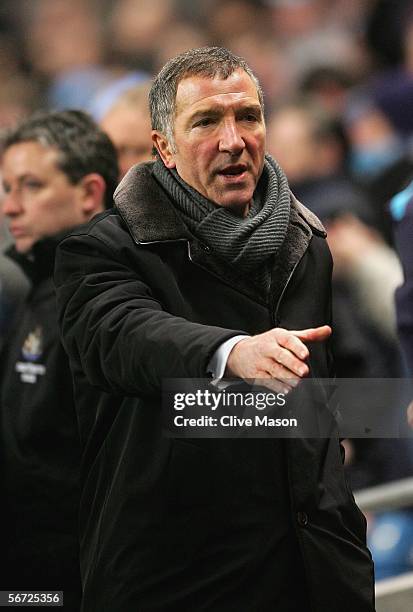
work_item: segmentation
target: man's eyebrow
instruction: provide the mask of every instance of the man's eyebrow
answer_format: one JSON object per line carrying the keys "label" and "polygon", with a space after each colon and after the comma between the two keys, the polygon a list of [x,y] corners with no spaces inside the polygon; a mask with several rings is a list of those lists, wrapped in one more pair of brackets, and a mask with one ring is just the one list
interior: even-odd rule
{"label": "man's eyebrow", "polygon": [[37,176],[30,171],[27,171],[22,174],[16,176],[16,179],[19,184],[20,184],[29,179],[37,178]]}
{"label": "man's eyebrow", "polygon": [[250,105],[240,107],[236,112],[239,113],[255,113],[261,115],[262,115],[262,110],[261,106],[258,102],[257,104],[248,104]]}
{"label": "man's eyebrow", "polygon": [[[22,183],[28,176],[30,176],[26,171],[24,174],[20,174],[14,177],[14,178],[18,183]],[[1,181],[2,184],[4,185],[9,183],[9,181],[5,178],[3,177]]]}
{"label": "man's eyebrow", "polygon": [[[225,112],[226,108],[224,105],[217,105],[213,107],[208,107],[197,110],[189,117],[189,121],[192,121],[206,117],[210,117],[219,116],[223,112]],[[254,104],[249,104],[245,106],[240,106],[235,109],[235,113],[238,114],[249,112],[256,113],[262,116],[262,112],[261,105],[258,103]]]}
{"label": "man's eyebrow", "polygon": [[200,109],[196,111],[191,115],[190,116],[190,121],[192,121],[201,118],[213,116],[218,116],[222,113],[223,107],[219,106],[217,106],[212,108],[210,107],[204,109]]}

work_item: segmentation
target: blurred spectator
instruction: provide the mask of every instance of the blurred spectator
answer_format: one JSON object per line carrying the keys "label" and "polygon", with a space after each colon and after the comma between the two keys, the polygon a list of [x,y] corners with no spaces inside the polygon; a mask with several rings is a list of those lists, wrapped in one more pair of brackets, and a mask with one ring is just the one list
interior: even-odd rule
{"label": "blurred spectator", "polygon": [[103,57],[102,36],[103,32],[101,22],[95,10],[99,4],[92,0],[34,0],[30,7],[27,22],[27,34],[26,43],[29,60],[34,70],[40,74],[50,78],[81,67],[99,65]]}
{"label": "blurred spectator", "polygon": [[345,117],[346,130],[350,141],[352,153],[351,166],[352,172],[358,179],[367,183],[372,181],[404,157],[405,150],[402,142],[395,131],[391,123],[369,94],[361,93],[360,97],[356,94],[349,99]]}
{"label": "blurred spectator", "polygon": [[406,186],[413,174],[413,160],[408,152],[406,144],[370,93],[357,91],[349,100],[345,118],[346,131],[351,147],[351,158],[350,162],[353,175],[365,187],[374,206],[381,231],[388,241],[392,242],[391,229],[391,223],[387,207],[388,202],[392,196]]}
{"label": "blurred spectator", "polygon": [[279,106],[268,119],[268,150],[280,163],[285,170],[294,193],[320,216],[329,218],[344,211],[355,213],[368,223],[372,223],[373,219],[365,193],[352,182],[347,171],[348,145],[340,121],[319,104],[308,98],[299,98]]}
{"label": "blurred spectator", "polygon": [[24,69],[24,63],[21,55],[18,37],[17,33],[13,31],[13,35],[1,31],[1,21],[0,23],[0,81],[1,85],[0,92],[0,129],[7,128],[23,118],[27,114],[34,111],[40,104],[39,89],[38,84],[28,77]]}
{"label": "blurred spectator", "polygon": [[323,23],[327,23],[327,18],[328,12],[326,3],[319,0],[266,0],[265,4],[270,7],[270,15],[274,32],[288,44],[293,44],[298,40],[306,37],[318,31]]}
{"label": "blurred spectator", "polygon": [[228,46],[237,54],[244,57],[257,75],[263,88],[265,99],[265,110],[266,114],[270,112],[274,106],[293,94],[296,83],[296,73],[286,54],[276,42],[270,32],[251,30],[238,36],[228,35]]}
{"label": "blurred spectator", "polygon": [[36,86],[36,82],[27,78],[22,75],[17,75],[2,82],[2,86],[0,89],[0,129],[11,127],[26,116],[30,114],[40,106],[40,93]]}
{"label": "blurred spectator", "polygon": [[121,179],[133,165],[145,161],[150,161],[152,157],[151,123],[148,104],[149,84],[144,83],[127,90],[119,96],[100,121],[101,128],[108,134],[115,146],[117,152]]}
{"label": "blurred spectator", "polygon": [[1,532],[3,567],[0,579],[1,589],[59,590],[64,590],[64,611],[78,612],[80,604],[80,581],[78,551],[78,504],[80,469],[80,444],[68,358],[60,342],[52,277],[56,244],[74,226],[87,221],[111,203],[118,173],[115,149],[106,135],[80,110],[39,115],[29,118],[6,135],[3,141],[1,166],[4,191],[3,210],[9,221],[14,244],[6,255],[19,265],[31,282],[31,289],[15,318],[1,352],[0,369],[0,438],[2,498],[1,512]]}
{"label": "blurred spectator", "polygon": [[100,67],[90,66],[92,67],[82,67],[66,71],[59,74],[52,81],[48,90],[46,102],[49,109],[56,110],[63,110],[73,108],[87,111],[91,99],[98,93],[100,89],[108,84],[112,78],[110,72]]}
{"label": "blurred spectator", "polygon": [[22,71],[21,58],[19,51],[17,36],[13,29],[13,34],[9,34],[6,32],[2,31],[1,22],[0,20],[0,79],[3,84],[8,79],[13,78]]}
{"label": "blurred spectator", "polygon": [[395,315],[393,298],[394,292],[402,281],[402,272],[396,254],[384,241],[378,232],[364,223],[354,215],[348,215],[343,211],[341,215],[328,223],[328,241],[334,257],[335,275],[349,279],[353,291],[363,314],[384,334],[391,338],[395,336]]}
{"label": "blurred spectator", "polygon": [[371,84],[371,88],[374,93],[377,105],[391,123],[397,133],[399,138],[403,140],[411,141],[413,134],[413,70],[410,74],[403,70],[399,70],[387,74],[377,79]]}
{"label": "blurred spectator", "polygon": [[208,29],[211,39],[214,44],[221,44],[228,45],[229,39],[248,34],[252,31],[256,33],[265,33],[269,26],[268,19],[269,12],[264,6],[262,2],[251,0],[202,0],[203,12],[208,21]]}
{"label": "blurred spectator", "polygon": [[120,63],[130,69],[140,68],[152,73],[154,69],[154,57],[162,42],[164,33],[170,28],[174,21],[174,0],[117,0],[113,3],[108,22],[108,37],[109,53],[115,63]]}
{"label": "blurred spectator", "polygon": [[[354,318],[349,300],[358,303],[358,314],[364,316],[365,338],[367,343],[367,330],[372,324],[382,336],[393,338],[395,329],[393,299],[394,289],[400,281],[400,268],[396,257],[371,226],[375,223],[365,194],[352,183],[346,173],[346,143],[339,124],[322,109],[313,103],[305,100],[285,105],[272,115],[268,123],[268,148],[284,169],[296,196],[304,201],[327,225],[329,243],[335,263],[335,288],[341,290],[336,292],[336,302],[343,299],[341,288],[343,281],[347,288],[348,298],[344,298],[351,314],[349,319]],[[359,376],[386,376],[386,366],[381,357],[375,356],[374,341],[365,357],[365,369],[359,372]],[[338,365],[342,376],[352,376],[354,361],[346,361],[347,365]],[[349,340],[349,331],[337,329],[336,340],[342,331],[343,341],[347,347]],[[358,334],[358,345],[363,349],[363,335]]]}
{"label": "blurred spectator", "polygon": [[209,40],[206,32],[187,22],[177,20],[162,33],[162,44],[155,49],[153,55],[153,70],[156,72],[161,69],[164,64],[172,57],[192,48],[197,48],[208,45]]}
{"label": "blurred spectator", "polygon": [[27,8],[26,23],[27,33],[25,39],[27,59],[34,76],[44,85],[44,105],[54,109],[75,108],[86,108],[87,101],[108,78],[106,71],[102,65],[103,57],[103,27],[102,20],[96,10],[99,4],[96,0],[35,0]]}
{"label": "blurred spectator", "polygon": [[354,84],[353,76],[349,72],[339,68],[320,65],[313,68],[303,75],[299,88],[302,93],[312,99],[334,117],[338,119],[341,117],[346,105],[347,95],[350,89]]}
{"label": "blurred spectator", "polygon": [[115,77],[108,83],[97,91],[96,96],[88,101],[88,111],[92,116],[96,122],[100,122],[104,116],[116,102],[125,92],[146,81],[150,78],[147,73],[140,71],[129,71],[121,76]]}
{"label": "blurred spectator", "polygon": [[287,53],[290,61],[294,65],[298,75],[302,75],[309,70],[321,64],[348,69],[355,75],[364,75],[369,65],[369,57],[363,45],[357,32],[353,31],[348,22],[335,20],[334,11],[336,3],[327,2],[320,0],[266,0],[266,4],[270,6],[273,31],[277,39]]}
{"label": "blurred spectator", "polygon": [[396,66],[376,75],[371,79],[370,88],[373,93],[376,103],[392,124],[401,139],[412,141],[413,137],[413,115],[412,111],[413,103],[413,3],[405,14],[406,19],[401,27],[401,41],[403,48],[403,57],[401,62]]}

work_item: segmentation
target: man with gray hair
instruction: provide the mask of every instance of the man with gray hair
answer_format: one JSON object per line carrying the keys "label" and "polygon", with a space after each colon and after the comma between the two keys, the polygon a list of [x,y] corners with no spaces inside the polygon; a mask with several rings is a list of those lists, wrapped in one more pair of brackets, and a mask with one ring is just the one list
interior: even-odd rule
{"label": "man with gray hair", "polygon": [[84,612],[119,611],[300,612],[373,611],[372,563],[365,545],[365,522],[346,484],[338,439],[258,439],[217,437],[184,439],[164,436],[162,426],[174,410],[160,403],[165,379],[233,378],[240,380],[258,379],[272,388],[287,393],[305,377],[329,377],[331,362],[329,354],[331,260],[321,223],[293,197],[281,167],[266,153],[262,90],[246,62],[225,49],[214,47],[190,50],[169,61],[154,80],[150,94],[152,136],[158,160],[133,167],[115,193],[115,208],[60,243],[55,279],[63,337],[75,381],[82,438],[84,475],[80,520]]}

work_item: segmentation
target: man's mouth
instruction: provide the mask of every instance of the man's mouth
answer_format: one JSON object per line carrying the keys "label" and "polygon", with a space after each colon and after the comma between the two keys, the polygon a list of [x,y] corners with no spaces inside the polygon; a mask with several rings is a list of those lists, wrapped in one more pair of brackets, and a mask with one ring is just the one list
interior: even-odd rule
{"label": "man's mouth", "polygon": [[25,234],[25,233],[24,229],[18,226],[10,226],[9,229],[10,233],[16,238],[21,236]]}
{"label": "man's mouth", "polygon": [[234,164],[226,166],[218,171],[218,174],[225,177],[232,177],[236,178],[241,176],[246,172],[248,168],[245,164]]}

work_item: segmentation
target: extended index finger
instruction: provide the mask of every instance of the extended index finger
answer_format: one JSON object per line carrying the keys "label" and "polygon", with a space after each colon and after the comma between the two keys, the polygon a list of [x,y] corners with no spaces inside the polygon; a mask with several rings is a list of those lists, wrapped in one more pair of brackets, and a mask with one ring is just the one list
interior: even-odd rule
{"label": "extended index finger", "polygon": [[326,340],[331,335],[332,331],[331,326],[326,325],[315,328],[310,328],[303,330],[293,330],[289,332],[295,335],[296,337],[305,342],[309,342],[320,341]]}

